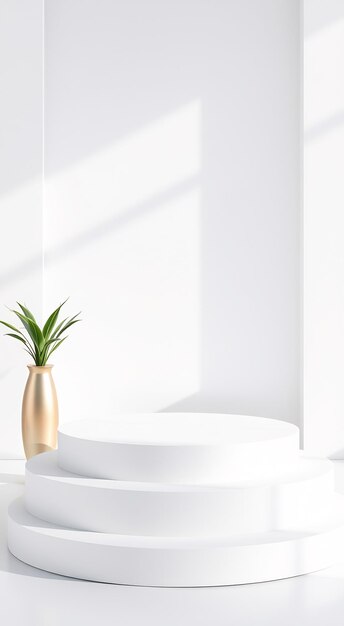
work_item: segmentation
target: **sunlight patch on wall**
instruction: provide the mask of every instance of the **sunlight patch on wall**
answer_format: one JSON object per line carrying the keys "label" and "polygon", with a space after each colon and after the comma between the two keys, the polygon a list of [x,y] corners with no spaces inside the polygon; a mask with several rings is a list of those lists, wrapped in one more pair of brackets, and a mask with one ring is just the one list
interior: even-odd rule
{"label": "sunlight patch on wall", "polygon": [[[78,162],[61,172],[47,176],[46,180],[47,224],[48,249],[66,239],[80,234],[81,229],[87,230],[102,221],[122,214],[126,211],[140,206],[148,200],[173,189],[177,185],[199,174],[201,157],[200,134],[201,112],[199,101],[194,101],[161,118],[123,139],[111,147]],[[61,220],[66,223],[64,229],[60,228]],[[46,157],[49,159],[49,149]]]}
{"label": "sunlight patch on wall", "polygon": [[45,302],[47,311],[56,301],[56,297],[72,296],[73,307],[81,306],[84,321],[64,350],[57,354],[55,375],[61,397],[61,421],[77,419],[81,416],[103,417],[112,412],[157,411],[198,390],[200,382],[200,217],[201,205],[200,174],[201,161],[200,148],[200,105],[197,100],[146,127],[109,149],[81,162],[49,179],[46,186],[45,230],[46,263],[45,280]]}

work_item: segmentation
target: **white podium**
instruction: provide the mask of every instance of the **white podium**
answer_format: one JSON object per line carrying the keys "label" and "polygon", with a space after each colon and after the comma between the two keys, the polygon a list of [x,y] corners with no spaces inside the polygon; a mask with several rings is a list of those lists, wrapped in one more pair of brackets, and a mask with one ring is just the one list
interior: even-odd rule
{"label": "white podium", "polygon": [[59,428],[59,451],[44,453],[32,458],[26,465],[25,497],[12,503],[8,516],[8,543],[10,551],[19,559],[38,568],[76,578],[120,584],[159,586],[211,586],[258,582],[293,576],[324,568],[344,557],[344,498],[334,492],[332,465],[329,461],[305,458],[299,450],[297,427],[281,421],[245,416],[206,414],[168,414],[118,415],[108,422],[94,421],[74,422]]}

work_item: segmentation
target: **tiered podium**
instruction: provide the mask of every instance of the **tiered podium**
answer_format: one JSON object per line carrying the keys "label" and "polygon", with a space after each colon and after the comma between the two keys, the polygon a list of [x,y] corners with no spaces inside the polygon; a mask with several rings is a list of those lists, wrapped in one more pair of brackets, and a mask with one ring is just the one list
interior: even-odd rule
{"label": "tiered podium", "polygon": [[166,414],[117,415],[110,421],[85,421],[73,422],[60,428],[58,451],[37,455],[26,463],[25,498],[14,501],[9,508],[8,541],[10,551],[19,559],[38,568],[71,577],[120,584],[159,586],[213,586],[258,582],[293,576],[324,568],[344,557],[344,498],[334,492],[332,464],[328,461],[305,458],[299,450],[299,434],[296,426],[280,421],[255,417],[211,414]]}

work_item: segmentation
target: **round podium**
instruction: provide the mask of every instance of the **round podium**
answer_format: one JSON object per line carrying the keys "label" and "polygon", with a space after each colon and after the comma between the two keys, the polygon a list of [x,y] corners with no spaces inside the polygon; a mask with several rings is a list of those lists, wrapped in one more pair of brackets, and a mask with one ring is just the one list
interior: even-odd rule
{"label": "round podium", "polygon": [[37,455],[26,463],[25,497],[12,503],[8,516],[8,542],[10,551],[19,559],[38,568],[71,577],[120,584],[159,586],[207,586],[241,584],[289,577],[324,568],[341,559],[344,553],[344,498],[334,492],[332,464],[328,461],[307,458],[299,451],[297,427],[281,421],[256,417],[212,414],[163,414],[118,415],[107,421],[77,421],[60,427],[58,451]]}

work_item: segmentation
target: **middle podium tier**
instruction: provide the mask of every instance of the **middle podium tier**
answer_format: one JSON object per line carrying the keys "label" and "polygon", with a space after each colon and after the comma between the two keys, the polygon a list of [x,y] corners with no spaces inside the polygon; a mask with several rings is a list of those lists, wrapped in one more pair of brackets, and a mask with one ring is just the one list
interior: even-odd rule
{"label": "middle podium tier", "polygon": [[308,523],[320,522],[329,514],[333,501],[333,470],[330,461],[301,458],[293,462],[288,470],[272,472],[270,477],[202,485],[138,482],[84,477],[61,469],[58,464],[58,452],[47,452],[34,457],[27,462],[26,473],[25,505],[29,513],[43,520],[75,529],[125,535],[185,537],[227,535],[234,533],[256,533],[279,529],[293,529]]}

